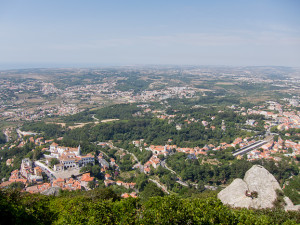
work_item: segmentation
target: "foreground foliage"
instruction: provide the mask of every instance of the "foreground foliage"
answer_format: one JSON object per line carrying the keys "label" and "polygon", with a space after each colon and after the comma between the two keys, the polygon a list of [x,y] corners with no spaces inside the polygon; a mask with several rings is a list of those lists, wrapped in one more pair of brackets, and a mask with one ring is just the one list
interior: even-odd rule
{"label": "foreground foliage", "polygon": [[200,198],[180,198],[175,196],[153,197],[147,200],[130,198],[126,199],[120,199],[111,189],[94,189],[96,190],[85,192],[64,192],[58,197],[53,197],[38,195],[32,195],[15,191],[6,191],[0,190],[0,218],[1,224],[102,224],[202,224],[296,224],[300,222],[300,217],[299,212],[285,212],[278,209],[270,210],[260,210],[232,209],[223,205],[216,197]]}

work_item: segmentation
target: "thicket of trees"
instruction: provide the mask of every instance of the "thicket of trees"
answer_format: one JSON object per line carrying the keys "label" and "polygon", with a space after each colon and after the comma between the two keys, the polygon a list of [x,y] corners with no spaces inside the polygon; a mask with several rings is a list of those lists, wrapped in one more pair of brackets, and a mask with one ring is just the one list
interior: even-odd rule
{"label": "thicket of trees", "polygon": [[294,176],[286,182],[286,184],[284,190],[285,195],[289,197],[293,202],[295,204],[300,204],[300,176],[299,174],[295,176]]}
{"label": "thicket of trees", "polygon": [[54,124],[47,124],[43,122],[39,122],[29,123],[30,122],[23,124],[22,129],[24,131],[30,131],[40,133],[45,137],[43,138],[57,138],[62,136],[64,132],[64,129],[60,126],[62,125]]}
{"label": "thicket of trees", "polygon": [[[239,98],[236,96],[231,96],[221,97],[217,95],[224,95],[224,92],[220,91],[221,92],[216,91],[216,93],[205,92],[207,96],[200,96],[196,99],[182,98],[183,99],[173,98],[167,100],[170,105],[175,108],[191,108],[192,106],[199,105],[215,105],[219,106],[223,105],[228,105],[239,104],[240,102]],[[203,87],[206,88],[208,87]]]}
{"label": "thicket of trees", "polygon": [[[245,116],[241,116],[226,108],[220,113],[218,108],[211,107],[207,108],[200,108],[194,109],[187,106],[174,110],[176,107],[169,110],[168,114],[175,114],[175,118],[170,121],[158,119],[149,115],[143,115],[142,118],[133,115],[142,110],[134,104],[121,104],[109,106],[92,112],[84,112],[64,118],[66,122],[81,122],[82,120],[91,121],[93,113],[97,119],[120,119],[120,121],[105,123],[101,123],[97,125],[89,124],[84,127],[71,130],[66,129],[56,124],[47,124],[42,122],[30,123],[26,123],[21,129],[33,131],[43,134],[47,138],[56,138],[62,136],[70,142],[74,141],[79,142],[89,142],[113,140],[129,141],[140,139],[145,139],[146,143],[151,144],[165,144],[169,138],[173,139],[172,143],[182,147],[188,147],[203,146],[209,143],[217,144],[221,142],[231,143],[237,136],[250,136],[254,134],[240,129],[248,118]],[[213,128],[208,128],[202,125],[203,120],[208,121]],[[259,127],[263,127],[263,118],[257,116],[256,120],[260,123]],[[183,120],[190,119],[198,120],[198,122],[189,124]],[[221,129],[222,122],[223,120],[226,126],[226,131]],[[181,124],[181,130],[176,130],[176,124]],[[177,99],[173,100],[167,101],[182,101]],[[189,100],[181,100],[184,101],[191,101]]]}
{"label": "thicket of trees", "polygon": [[114,105],[110,106],[97,110],[90,112],[91,113],[95,114],[95,117],[101,120],[108,119],[128,119],[133,118],[133,114],[141,110],[138,108],[137,108],[136,104],[117,104],[119,105]]}
{"label": "thicket of trees", "polygon": [[85,112],[81,112],[73,115],[66,116],[61,118],[64,122],[69,123],[73,123],[90,122],[95,120],[92,117],[90,112],[88,111],[83,111]]}
{"label": "thicket of trees", "polygon": [[141,91],[146,90],[151,82],[144,80],[138,79],[138,77],[134,76],[130,76],[126,79],[124,80],[118,80],[117,84],[116,89],[120,91],[128,91],[133,90],[135,94]]}
{"label": "thicket of trees", "polygon": [[154,118],[152,119],[134,119],[123,121],[119,121],[108,123],[102,123],[95,126],[87,125],[84,127],[66,131],[63,138],[79,141],[87,141],[91,142],[112,140],[116,141],[120,140],[125,141],[144,139],[147,144],[164,145],[169,139],[173,139],[172,144],[182,147],[187,147],[204,146],[205,144],[212,143],[217,144],[224,141],[228,143],[232,142],[237,137],[242,136],[246,136],[247,132],[236,128],[234,122],[232,128],[229,123],[225,132],[218,128],[214,130],[205,128],[202,124],[196,123],[187,124],[180,130],[176,130],[175,124],[171,124],[164,120]]}
{"label": "thicket of trees", "polygon": [[[16,147],[9,149],[1,150],[0,153],[0,158],[2,159],[0,162],[0,177],[3,178],[3,177],[8,178],[11,172],[16,169],[19,169],[23,158],[24,158],[30,153],[31,153],[33,157],[34,152],[31,150],[35,148],[35,145],[32,143],[28,143],[23,146],[24,147],[18,148],[20,147]],[[6,165],[6,161],[7,159],[11,159],[13,158],[14,159],[12,167]]]}
{"label": "thicket of trees", "polygon": [[116,104],[118,105],[113,105],[102,108],[97,110],[89,111],[84,111],[76,114],[63,117],[61,117],[62,121],[67,123],[71,123],[90,122],[95,120],[91,117],[94,115],[97,119],[101,120],[110,119],[129,119],[133,118],[133,114],[141,110],[135,105],[137,104]]}
{"label": "thicket of trees", "polygon": [[152,154],[152,152],[150,151],[148,151],[141,147],[143,149],[141,150],[140,151],[139,147],[137,147],[130,143],[130,142],[125,141],[121,143],[115,142],[117,143],[114,143],[115,146],[120,147],[127,150],[128,151],[134,154],[142,164],[144,164],[151,158]]}
{"label": "thicket of trees", "polygon": [[236,178],[243,178],[247,170],[249,170],[254,164],[258,164],[263,166],[272,174],[273,174],[279,183],[282,184],[292,175],[298,175],[299,171],[297,165],[291,164],[287,161],[283,160],[275,163],[273,160],[258,160],[251,162],[244,160],[237,160],[233,158],[229,160],[223,158],[222,155],[226,155],[226,151],[221,151],[214,157],[219,160],[216,162],[211,161],[210,163],[201,161],[203,159],[188,159],[185,153],[177,153],[168,157],[167,160],[167,164],[175,171],[180,175],[182,179],[187,180],[198,183],[199,182],[209,183],[218,185],[227,183],[232,180]]}
{"label": "thicket of trees", "polygon": [[187,159],[186,153],[177,153],[172,155],[167,158],[167,164],[175,171],[180,175],[183,180],[189,180],[196,183],[201,182],[219,185],[224,184],[233,179],[238,178],[242,178],[247,170],[251,168],[252,164],[245,160],[234,160],[233,162],[227,161],[222,162],[218,161],[217,162],[211,161],[210,163],[206,162],[203,163],[202,160],[194,159]]}
{"label": "thicket of trees", "polygon": [[[91,191],[83,192],[63,192],[57,197],[27,194],[16,191],[6,191],[0,190],[0,215],[1,223],[8,224],[284,224],[296,224],[300,222],[299,212],[288,212],[278,209],[261,210],[233,209],[223,205],[220,200],[214,197],[206,198],[180,198],[175,196],[155,197],[150,197],[146,199],[132,198],[122,199],[110,189],[95,189]],[[149,185],[149,193],[151,193],[151,188]]]}
{"label": "thicket of trees", "polygon": [[[288,139],[293,141],[296,142],[300,141],[300,136],[298,134],[300,133],[300,129],[299,128],[297,129],[293,128],[286,130],[279,131],[277,128],[277,126],[275,126],[271,128],[271,132],[278,133],[283,140],[284,140]],[[290,136],[285,136],[286,134],[290,134]]]}

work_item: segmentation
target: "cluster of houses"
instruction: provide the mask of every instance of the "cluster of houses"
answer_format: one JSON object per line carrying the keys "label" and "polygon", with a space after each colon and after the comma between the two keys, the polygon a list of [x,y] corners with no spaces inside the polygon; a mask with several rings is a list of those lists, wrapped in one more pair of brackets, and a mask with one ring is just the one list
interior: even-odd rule
{"label": "cluster of houses", "polygon": [[86,173],[76,179],[72,178],[73,177],[65,179],[59,178],[53,181],[52,183],[52,187],[58,187],[63,190],[81,190],[83,186],[85,189],[89,189],[88,185],[90,181],[91,182],[94,181],[95,178],[90,176],[90,173]]}
{"label": "cluster of houses", "polygon": [[27,121],[40,119],[50,115],[58,115],[62,116],[75,114],[81,112],[83,109],[78,108],[76,105],[72,104],[66,104],[68,105],[62,104],[58,104],[60,105],[50,105],[52,106],[47,105],[39,106],[33,109],[17,108],[10,111],[7,111],[0,113],[0,116],[7,117],[9,121],[12,121],[27,120]]}
{"label": "cluster of houses", "polygon": [[144,169],[144,173],[148,174],[149,172],[150,174],[151,169],[151,165],[154,168],[156,168],[161,165],[161,161],[158,157],[158,155],[152,155],[150,159],[145,163],[143,169]]}
{"label": "cluster of houses", "polygon": [[[43,139],[45,138],[41,137],[34,139],[34,137],[30,136],[32,137],[29,137],[28,141],[35,144],[36,145],[40,146],[45,144],[50,143],[54,141],[53,139],[51,140],[45,140]],[[17,144],[14,144],[9,147],[9,149],[10,149],[16,146],[20,148],[24,146],[26,144],[27,140],[26,139],[21,141]],[[21,135],[25,137],[31,135],[35,135],[38,133],[26,132],[25,132],[18,130],[18,133]],[[8,146],[6,146],[6,145],[1,148],[3,149]],[[48,149],[46,148],[42,149],[44,150]]]}
{"label": "cluster of houses", "polygon": [[131,192],[130,194],[128,193],[124,193],[120,196],[123,198],[129,198],[130,197],[137,198],[137,193],[135,192]]}
{"label": "cluster of houses", "polygon": [[117,164],[115,159],[114,158],[110,158],[108,163],[103,156],[103,153],[99,153],[98,157],[97,157],[99,164],[101,167],[101,171],[102,173],[106,173],[109,167],[114,167],[115,171],[119,171],[120,169],[118,164]]}
{"label": "cluster of houses", "polygon": [[[262,115],[266,117],[264,118],[271,119],[272,119],[277,126],[278,130],[288,130],[293,128],[297,129],[300,128],[300,112],[291,110],[287,111],[283,111],[282,106],[276,102],[272,102],[268,108],[270,110],[276,110],[274,111],[256,110],[252,109],[248,109],[247,114],[250,115],[252,114],[257,115]],[[258,108],[263,108],[266,106],[261,106]]]}
{"label": "cluster of houses", "polygon": [[30,159],[26,158],[22,160],[20,171],[19,169],[12,171],[8,181],[2,183],[1,186],[7,186],[15,182],[20,182],[24,184],[25,186],[29,184],[38,183],[43,181],[42,170],[39,166],[34,166],[33,162]]}
{"label": "cluster of houses", "polygon": [[9,185],[15,182],[23,183],[25,187],[24,190],[31,193],[40,193],[45,191],[52,187],[58,187],[63,190],[81,190],[83,186],[85,189],[89,189],[88,184],[89,182],[94,181],[94,177],[90,177],[90,173],[86,173],[80,176],[76,179],[70,178],[64,179],[60,178],[56,179],[51,182],[43,182],[43,177],[42,175],[43,171],[40,166],[35,166],[33,162],[30,159],[26,158],[22,160],[22,161],[20,170],[16,170],[12,171],[8,181],[6,181],[0,184],[0,187],[4,187]]}
{"label": "cluster of houses", "polygon": [[[224,149],[231,147],[235,147],[239,146],[241,148],[252,144],[256,142],[249,137],[243,138],[237,138],[230,144],[223,142],[217,147],[211,144],[206,145],[202,148],[197,147],[191,148],[180,148],[175,145],[171,145],[159,146],[151,145],[145,148],[153,153],[152,157],[144,164],[144,173],[150,173],[151,167],[156,168],[161,164],[161,159],[157,156],[162,155],[166,156],[173,151],[182,152],[195,157],[198,155],[207,155],[207,151],[211,150],[216,151]],[[279,137],[278,141],[271,141],[265,144],[258,149],[252,151],[247,154],[248,161],[263,158],[268,159],[272,159],[277,160],[272,155],[279,152],[283,153],[287,156],[297,157],[295,156],[300,154],[300,143],[292,142],[294,141],[288,140],[284,141]],[[138,147],[142,141],[134,141],[133,143]],[[292,153],[288,152],[288,149],[292,149]]]}
{"label": "cluster of houses", "polygon": [[[231,147],[236,147],[238,144],[241,148],[242,147],[246,146],[255,142],[254,140],[250,140],[250,138],[249,137],[243,138],[238,137],[232,142],[234,143],[229,144],[225,142],[220,143],[220,145],[216,146],[212,144],[205,145],[205,146],[201,148],[199,147],[190,148],[186,147],[186,148],[179,147],[176,145],[166,145],[162,146],[154,145],[150,145],[150,146],[145,148],[145,149],[150,151],[155,155],[162,155],[166,156],[170,154],[172,152],[182,152],[187,154],[202,155],[207,155],[207,151],[211,150],[215,151],[225,149]],[[137,141],[133,141],[133,145],[134,143],[138,148]]]}
{"label": "cluster of houses", "polygon": [[278,118],[278,121],[279,125],[277,126],[278,130],[287,130],[293,128],[298,129],[296,128],[300,128],[300,118],[299,113],[298,111],[298,115],[294,112],[285,112],[281,115],[283,115],[283,117]]}
{"label": "cluster of houses", "polygon": [[[132,143],[142,151],[142,146],[146,147],[145,148],[145,150],[151,151],[153,155],[152,156],[144,165],[143,167],[144,171],[145,174],[150,173],[151,169],[151,167],[156,168],[161,165],[161,160],[159,157],[159,155],[167,156],[173,152],[182,152],[188,155],[193,158],[195,158],[200,155],[207,155],[207,152],[210,150],[216,151],[224,149],[231,147],[235,147],[239,146],[240,148],[251,144],[255,142],[255,140],[250,140],[250,137],[242,138],[239,137],[234,140],[232,144],[227,144],[226,142],[220,143],[220,145],[216,147],[216,146],[212,144],[206,145],[202,148],[198,147],[190,148],[186,147],[186,148],[179,147],[175,145],[151,145],[147,147],[146,148],[147,144],[143,142],[145,141],[142,139],[133,141]],[[169,142],[173,141],[170,138]]]}
{"label": "cluster of houses", "polygon": [[[290,129],[300,129],[300,112],[291,110],[290,107],[292,105],[287,105],[288,111],[284,111],[282,106],[278,103],[274,102],[268,102],[269,106],[268,107],[269,110],[273,110],[273,112],[260,110],[253,110],[249,109],[247,114],[256,114],[263,115],[269,119],[273,119],[271,123],[267,121],[265,127],[267,129],[272,125],[276,125],[278,130],[282,131],[286,131]],[[283,153],[287,156],[295,157],[300,154],[300,143],[293,142],[292,140],[282,140],[279,136],[278,141],[271,141],[267,143],[260,148],[250,152],[247,154],[248,160],[252,160],[264,158],[267,159],[272,159],[277,160],[277,158],[272,156],[276,153]],[[284,135],[288,137],[291,135],[288,133]],[[263,108],[266,106],[261,106],[258,108]],[[299,136],[300,134],[295,134]],[[292,151],[287,151],[290,149]]]}
{"label": "cluster of houses", "polygon": [[127,183],[119,180],[117,181],[113,180],[112,176],[106,172],[105,177],[104,183],[106,187],[113,185],[116,185],[124,187],[128,189],[134,189],[134,188],[136,184],[137,183]]}
{"label": "cluster of houses", "polygon": [[[187,154],[196,156],[199,155],[206,155],[208,150],[213,150],[215,151],[238,146],[241,148],[251,144],[256,141],[249,138],[237,138],[230,144],[224,142],[217,146],[211,145],[213,144],[206,145],[202,148],[197,147],[191,148],[182,148],[174,145],[156,146],[152,145],[146,148],[147,144],[144,143],[145,149],[150,151],[154,154],[144,166],[144,172],[149,174],[151,166],[156,169],[160,163],[160,159],[156,156],[161,155],[166,156],[175,150],[177,152],[183,152]],[[263,105],[259,106],[257,110],[241,108],[241,111],[246,111],[241,114],[244,115],[252,115],[250,114],[262,115],[273,122],[266,121],[265,129],[269,129],[272,125],[277,125],[278,130],[288,130],[293,128],[300,129],[300,112],[291,110],[285,112],[281,104],[274,102],[267,102],[268,106]],[[262,158],[269,159],[274,159],[273,154],[279,152],[283,153],[287,156],[295,157],[300,154],[300,144],[289,140],[283,141],[280,137],[278,141],[271,141],[262,146],[258,149],[252,151],[247,154],[248,160],[253,160]],[[210,123],[206,121],[199,121],[191,118],[184,121],[188,123],[199,122],[208,129]],[[250,119],[246,121],[246,125],[254,126],[258,125],[256,121]],[[144,140],[134,141],[133,144],[141,149],[142,144],[140,143]],[[164,116],[160,116],[161,119],[171,119],[166,115]],[[224,122],[222,122],[222,130],[226,129]],[[216,129],[212,125],[210,129]],[[287,150],[292,148],[292,152]],[[179,124],[176,128],[180,129]],[[267,107],[267,110],[261,110]],[[211,120],[215,119],[213,116]],[[291,107],[288,104],[287,107]],[[285,135],[289,137],[289,134]]]}
{"label": "cluster of houses", "polygon": [[[258,149],[252,151],[246,154],[249,161],[259,159],[272,159],[276,161],[278,160],[278,158],[273,156],[276,153],[284,153],[285,156],[294,157],[295,157],[300,154],[300,143],[297,143],[290,140],[283,140],[279,136],[278,141],[271,141],[265,144]],[[291,151],[288,150],[290,149]]]}
{"label": "cluster of houses", "polygon": [[44,183],[31,186],[25,188],[25,191],[32,193],[41,193],[46,191],[52,187],[54,188],[58,188],[62,190],[67,190],[71,191],[76,190],[80,190],[84,189],[89,190],[89,182],[93,182],[95,178],[90,176],[90,173],[86,173],[76,179],[72,178],[62,179],[64,178],[58,178],[54,180],[50,183]]}

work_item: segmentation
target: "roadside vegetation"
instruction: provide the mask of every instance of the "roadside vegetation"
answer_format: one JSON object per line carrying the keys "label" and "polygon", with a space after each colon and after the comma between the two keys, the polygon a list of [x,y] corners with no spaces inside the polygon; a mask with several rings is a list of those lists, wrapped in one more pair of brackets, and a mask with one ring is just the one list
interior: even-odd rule
{"label": "roadside vegetation", "polygon": [[280,209],[257,210],[245,209],[232,209],[224,205],[215,197],[207,197],[206,195],[190,198],[183,198],[172,195],[170,196],[142,198],[132,198],[122,199],[112,190],[108,188],[104,189],[95,189],[91,191],[81,192],[61,192],[58,197],[46,196],[35,194],[20,193],[19,191],[15,190],[0,191],[0,215],[1,223],[8,224],[300,224],[299,212],[286,212]]}

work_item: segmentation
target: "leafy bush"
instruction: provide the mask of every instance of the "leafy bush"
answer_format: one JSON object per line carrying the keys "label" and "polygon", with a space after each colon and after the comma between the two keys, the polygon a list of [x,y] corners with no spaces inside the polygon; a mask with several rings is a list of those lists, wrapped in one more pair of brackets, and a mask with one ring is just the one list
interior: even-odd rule
{"label": "leafy bush", "polygon": [[188,198],[184,199],[173,195],[162,197],[150,197],[147,201],[142,201],[138,198],[121,199],[109,188],[101,189],[97,188],[90,191],[79,191],[69,192],[64,191],[57,197],[51,197],[34,194],[21,193],[17,191],[0,190],[0,222],[4,224],[295,224],[300,222],[300,212],[288,212],[278,209],[252,210],[244,209],[232,209],[224,205],[216,197],[194,198]]}

